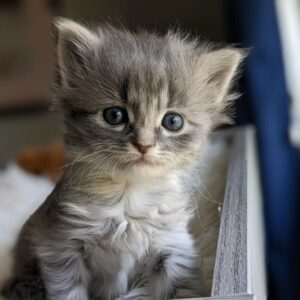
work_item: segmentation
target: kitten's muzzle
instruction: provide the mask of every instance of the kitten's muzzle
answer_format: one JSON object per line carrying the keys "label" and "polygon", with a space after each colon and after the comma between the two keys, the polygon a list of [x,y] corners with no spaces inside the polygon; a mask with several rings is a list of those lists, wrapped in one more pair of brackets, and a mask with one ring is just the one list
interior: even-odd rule
{"label": "kitten's muzzle", "polygon": [[146,145],[141,144],[137,142],[132,142],[132,145],[142,154],[146,154],[149,149],[155,145],[150,144]]}

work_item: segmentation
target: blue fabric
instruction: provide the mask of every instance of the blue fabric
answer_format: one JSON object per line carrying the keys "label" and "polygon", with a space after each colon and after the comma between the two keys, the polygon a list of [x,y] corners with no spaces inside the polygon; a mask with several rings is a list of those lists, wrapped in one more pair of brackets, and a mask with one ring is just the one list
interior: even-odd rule
{"label": "blue fabric", "polygon": [[285,82],[282,53],[274,3],[272,0],[229,0],[229,18],[232,41],[240,43],[244,47],[253,47],[246,61],[244,78],[241,84],[245,94],[238,104],[238,120],[239,124],[251,122],[256,124],[265,209],[265,213],[267,240],[267,251],[271,299],[287,300],[297,299],[296,292],[299,288],[300,278],[299,250],[300,230],[299,222],[300,218],[300,158],[299,149],[295,149],[290,143],[288,136],[289,116],[289,98]]}

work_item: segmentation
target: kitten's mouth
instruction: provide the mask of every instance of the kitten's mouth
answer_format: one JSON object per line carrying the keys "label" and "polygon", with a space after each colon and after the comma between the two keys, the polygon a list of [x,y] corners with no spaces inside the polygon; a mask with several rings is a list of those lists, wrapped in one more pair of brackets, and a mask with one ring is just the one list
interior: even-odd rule
{"label": "kitten's mouth", "polygon": [[136,165],[140,166],[149,165],[153,165],[153,162],[148,158],[144,156],[142,156],[136,160],[135,163]]}

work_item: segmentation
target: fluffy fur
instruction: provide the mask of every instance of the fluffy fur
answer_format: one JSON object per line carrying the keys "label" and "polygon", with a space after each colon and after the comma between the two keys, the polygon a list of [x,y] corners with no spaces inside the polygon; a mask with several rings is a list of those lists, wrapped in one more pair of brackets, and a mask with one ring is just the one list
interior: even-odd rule
{"label": "fluffy fur", "polygon": [[[228,96],[233,78],[243,57],[242,51],[231,48],[215,49],[207,44],[201,44],[173,32],[162,35],[145,32],[131,33],[108,26],[90,29],[72,21],[63,19],[56,22],[57,61],[56,104],[63,110],[65,118],[65,143],[71,160],[63,176],[45,202],[30,218],[24,226],[15,250],[14,279],[7,285],[6,292],[13,299],[79,300],[129,298],[168,299],[172,297],[191,297],[205,294],[201,273],[197,265],[198,256],[191,228],[195,211],[190,190],[198,181],[199,156],[208,134],[215,126],[227,120],[224,110],[232,97]],[[103,119],[103,112],[107,107],[121,107],[127,111],[129,121],[114,127],[110,125]],[[169,131],[161,125],[163,117],[169,112],[180,114],[184,120],[184,127],[178,132]],[[145,154],[136,149],[137,144],[148,148]],[[30,291],[38,287],[40,292],[35,297]]]}

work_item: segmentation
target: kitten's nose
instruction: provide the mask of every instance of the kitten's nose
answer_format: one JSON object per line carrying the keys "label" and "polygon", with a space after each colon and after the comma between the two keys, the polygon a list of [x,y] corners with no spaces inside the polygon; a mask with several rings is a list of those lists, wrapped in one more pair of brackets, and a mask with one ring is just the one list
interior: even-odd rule
{"label": "kitten's nose", "polygon": [[148,149],[152,147],[154,145],[144,145],[137,142],[133,142],[132,144],[141,154],[145,154],[148,150]]}

